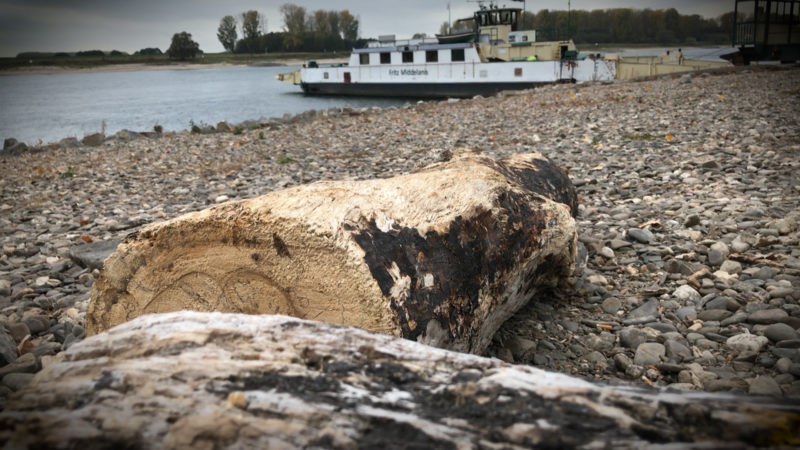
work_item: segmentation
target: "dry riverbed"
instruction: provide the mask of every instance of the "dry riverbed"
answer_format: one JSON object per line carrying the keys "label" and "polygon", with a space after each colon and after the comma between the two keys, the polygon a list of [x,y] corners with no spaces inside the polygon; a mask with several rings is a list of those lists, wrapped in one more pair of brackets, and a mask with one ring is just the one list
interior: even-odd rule
{"label": "dry riverbed", "polygon": [[63,350],[84,337],[84,314],[98,269],[76,264],[78,246],[121,239],[141,226],[229,200],[253,197],[277,189],[318,180],[387,177],[430,164],[464,148],[499,157],[539,150],[568,171],[580,195],[579,235],[587,251],[586,267],[573,289],[535,299],[499,331],[489,355],[599,380],[700,390],[800,397],[800,181],[800,70],[795,67],[735,71],[660,78],[647,81],[554,86],[496,97],[448,102],[426,102],[401,108],[322,111],[235,127],[219,126],[226,131],[206,134],[124,132],[88,147],[72,139],[38,150],[0,152],[0,359],[0,371],[0,405]]}

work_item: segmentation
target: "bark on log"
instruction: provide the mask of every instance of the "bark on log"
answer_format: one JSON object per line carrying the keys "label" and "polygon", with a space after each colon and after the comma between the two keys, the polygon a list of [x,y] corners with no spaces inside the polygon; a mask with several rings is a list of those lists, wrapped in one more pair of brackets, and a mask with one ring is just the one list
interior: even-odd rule
{"label": "bark on log", "polygon": [[460,351],[483,353],[498,327],[533,296],[538,285],[558,283],[574,269],[577,239],[573,217],[578,205],[574,189],[567,176],[540,154],[529,154],[502,161],[472,155],[435,165],[416,173],[383,180],[321,182],[280,191],[254,199],[225,204],[148,227],[128,237],[106,261],[102,275],[94,286],[86,324],[90,335],[145,314],[184,310],[233,312],[255,314],[283,314],[368,329]]}
{"label": "bark on log", "polygon": [[703,393],[683,393],[594,384],[568,376],[430,347],[407,340],[360,330],[281,316],[182,312],[144,316],[72,346],[61,360],[43,369],[28,387],[13,396],[0,416],[0,444],[13,448],[150,448],[154,449],[255,448],[521,448],[541,447],[636,448],[672,443],[666,448],[744,448],[800,444],[800,405],[778,399]]}

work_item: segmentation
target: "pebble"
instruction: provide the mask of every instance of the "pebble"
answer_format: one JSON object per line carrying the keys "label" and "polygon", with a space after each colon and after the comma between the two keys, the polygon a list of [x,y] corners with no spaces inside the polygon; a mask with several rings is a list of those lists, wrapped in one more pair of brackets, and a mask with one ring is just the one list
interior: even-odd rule
{"label": "pebble", "polygon": [[729,274],[739,274],[742,270],[742,266],[740,262],[729,260],[724,260],[720,266],[720,270],[725,272]]}
{"label": "pebble", "polygon": [[757,395],[782,396],[782,391],[779,385],[772,376],[759,376],[750,381],[748,392],[750,394]]}
{"label": "pebble", "polygon": [[794,340],[800,339],[800,334],[790,326],[783,323],[775,323],[775,324],[768,325],[764,331],[764,335],[772,341],[776,342]]}
{"label": "pebble", "polygon": [[767,345],[769,341],[767,337],[748,334],[739,334],[728,338],[725,342],[726,346],[727,346],[735,351],[742,352],[759,352]]}
{"label": "pebble", "polygon": [[622,306],[620,299],[613,297],[609,297],[603,301],[601,305],[601,309],[605,312],[609,314],[616,314]]}
{"label": "pebble", "polygon": [[0,367],[4,366],[13,362],[17,359],[17,347],[14,339],[4,325],[0,325]]}
{"label": "pebble", "polygon": [[[668,77],[630,83],[546,86],[519,95],[448,102],[424,102],[389,108],[337,109],[257,121],[233,135],[230,125],[213,134],[165,132],[157,138],[107,139],[101,148],[73,142],[23,156],[0,156],[0,324],[0,354],[13,360],[26,328],[33,323],[24,362],[39,359],[34,369],[81,338],[91,288],[106,258],[125,236],[147,223],[165,220],[225,201],[259,196],[274,190],[319,180],[380,178],[405,173],[438,161],[464,147],[494,158],[539,150],[570,174],[581,201],[576,219],[581,241],[597,243],[586,262],[586,273],[599,283],[591,292],[565,288],[521,311],[500,330],[518,337],[514,360],[596,380],[624,379],[638,385],[646,367],[632,360],[643,346],[661,345],[664,353],[655,352],[660,378],[649,380],[660,387],[678,384],[696,389],[750,389],[756,377],[772,377],[786,395],[800,395],[792,365],[800,363],[800,351],[784,326],[800,329],[800,212],[797,207],[800,140],[796,98],[787,93],[800,89],[800,70],[780,67],[693,78],[690,90]],[[752,373],[738,375],[739,381],[714,384],[714,370],[733,364]],[[516,133],[497,133],[498,124]],[[73,177],[61,176],[71,166]]]}
{"label": "pebble", "polygon": [[655,365],[661,363],[661,359],[666,353],[666,349],[664,345],[659,343],[642,343],[637,347],[633,361],[637,365],[644,366]]}
{"label": "pebble", "polygon": [[701,299],[700,293],[689,285],[681,285],[674,291],[673,296],[676,298],[685,302],[690,302],[695,303]]}
{"label": "pebble", "polygon": [[788,318],[788,313],[781,309],[774,308],[770,309],[766,309],[752,312],[748,317],[748,322],[756,324],[774,324]]}
{"label": "pebble", "polygon": [[17,391],[23,388],[28,385],[35,375],[31,373],[11,373],[2,377],[2,384],[6,387],[13,391]]}
{"label": "pebble", "polygon": [[646,229],[633,228],[628,230],[626,234],[630,238],[640,243],[648,244],[652,242],[655,238],[652,232]]}

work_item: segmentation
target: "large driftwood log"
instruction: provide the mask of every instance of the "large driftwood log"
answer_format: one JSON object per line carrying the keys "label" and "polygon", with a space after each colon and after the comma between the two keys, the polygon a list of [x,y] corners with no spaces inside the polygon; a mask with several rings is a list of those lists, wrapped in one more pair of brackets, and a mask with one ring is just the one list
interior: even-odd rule
{"label": "large driftwood log", "polygon": [[60,361],[47,367],[23,390],[13,396],[0,416],[0,443],[13,448],[143,448],[153,449],[278,448],[642,448],[650,445],[673,443],[666,448],[729,448],[800,444],[800,405],[776,399],[701,393],[682,394],[656,390],[596,385],[569,376],[426,346],[415,342],[361,330],[281,316],[180,312],[143,316],[72,346]]}
{"label": "large driftwood log", "polygon": [[415,173],[384,180],[321,182],[280,191],[254,199],[226,204],[147,227],[126,239],[105,263],[103,273],[94,286],[86,323],[90,335],[144,314],[185,310],[235,312],[254,314],[283,314],[368,329],[460,351],[482,353],[500,325],[532,297],[538,285],[557,283],[575,268],[576,232],[572,216],[577,206],[576,194],[567,176],[541,155],[531,153],[500,162],[481,156],[465,156]]}

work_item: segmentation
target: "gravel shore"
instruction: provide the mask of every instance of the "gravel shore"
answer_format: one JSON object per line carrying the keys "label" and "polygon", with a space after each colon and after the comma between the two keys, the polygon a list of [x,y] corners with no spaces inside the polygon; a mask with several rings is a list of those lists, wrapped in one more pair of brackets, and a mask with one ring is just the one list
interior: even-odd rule
{"label": "gravel shore", "polygon": [[99,273],[88,249],[116,241],[144,224],[164,220],[220,202],[257,196],[276,189],[318,180],[387,177],[430,164],[464,148],[499,157],[539,150],[569,172],[580,196],[579,233],[587,251],[586,268],[573,289],[536,299],[503,327],[490,351],[491,356],[599,380],[709,391],[732,391],[781,396],[800,396],[800,124],[800,69],[794,67],[735,70],[631,82],[552,86],[490,98],[445,102],[424,102],[400,108],[322,111],[232,127],[221,123],[217,133],[120,133],[89,146],[70,139],[43,149],[0,152],[0,404],[63,350],[84,337],[83,322],[92,283]]}

